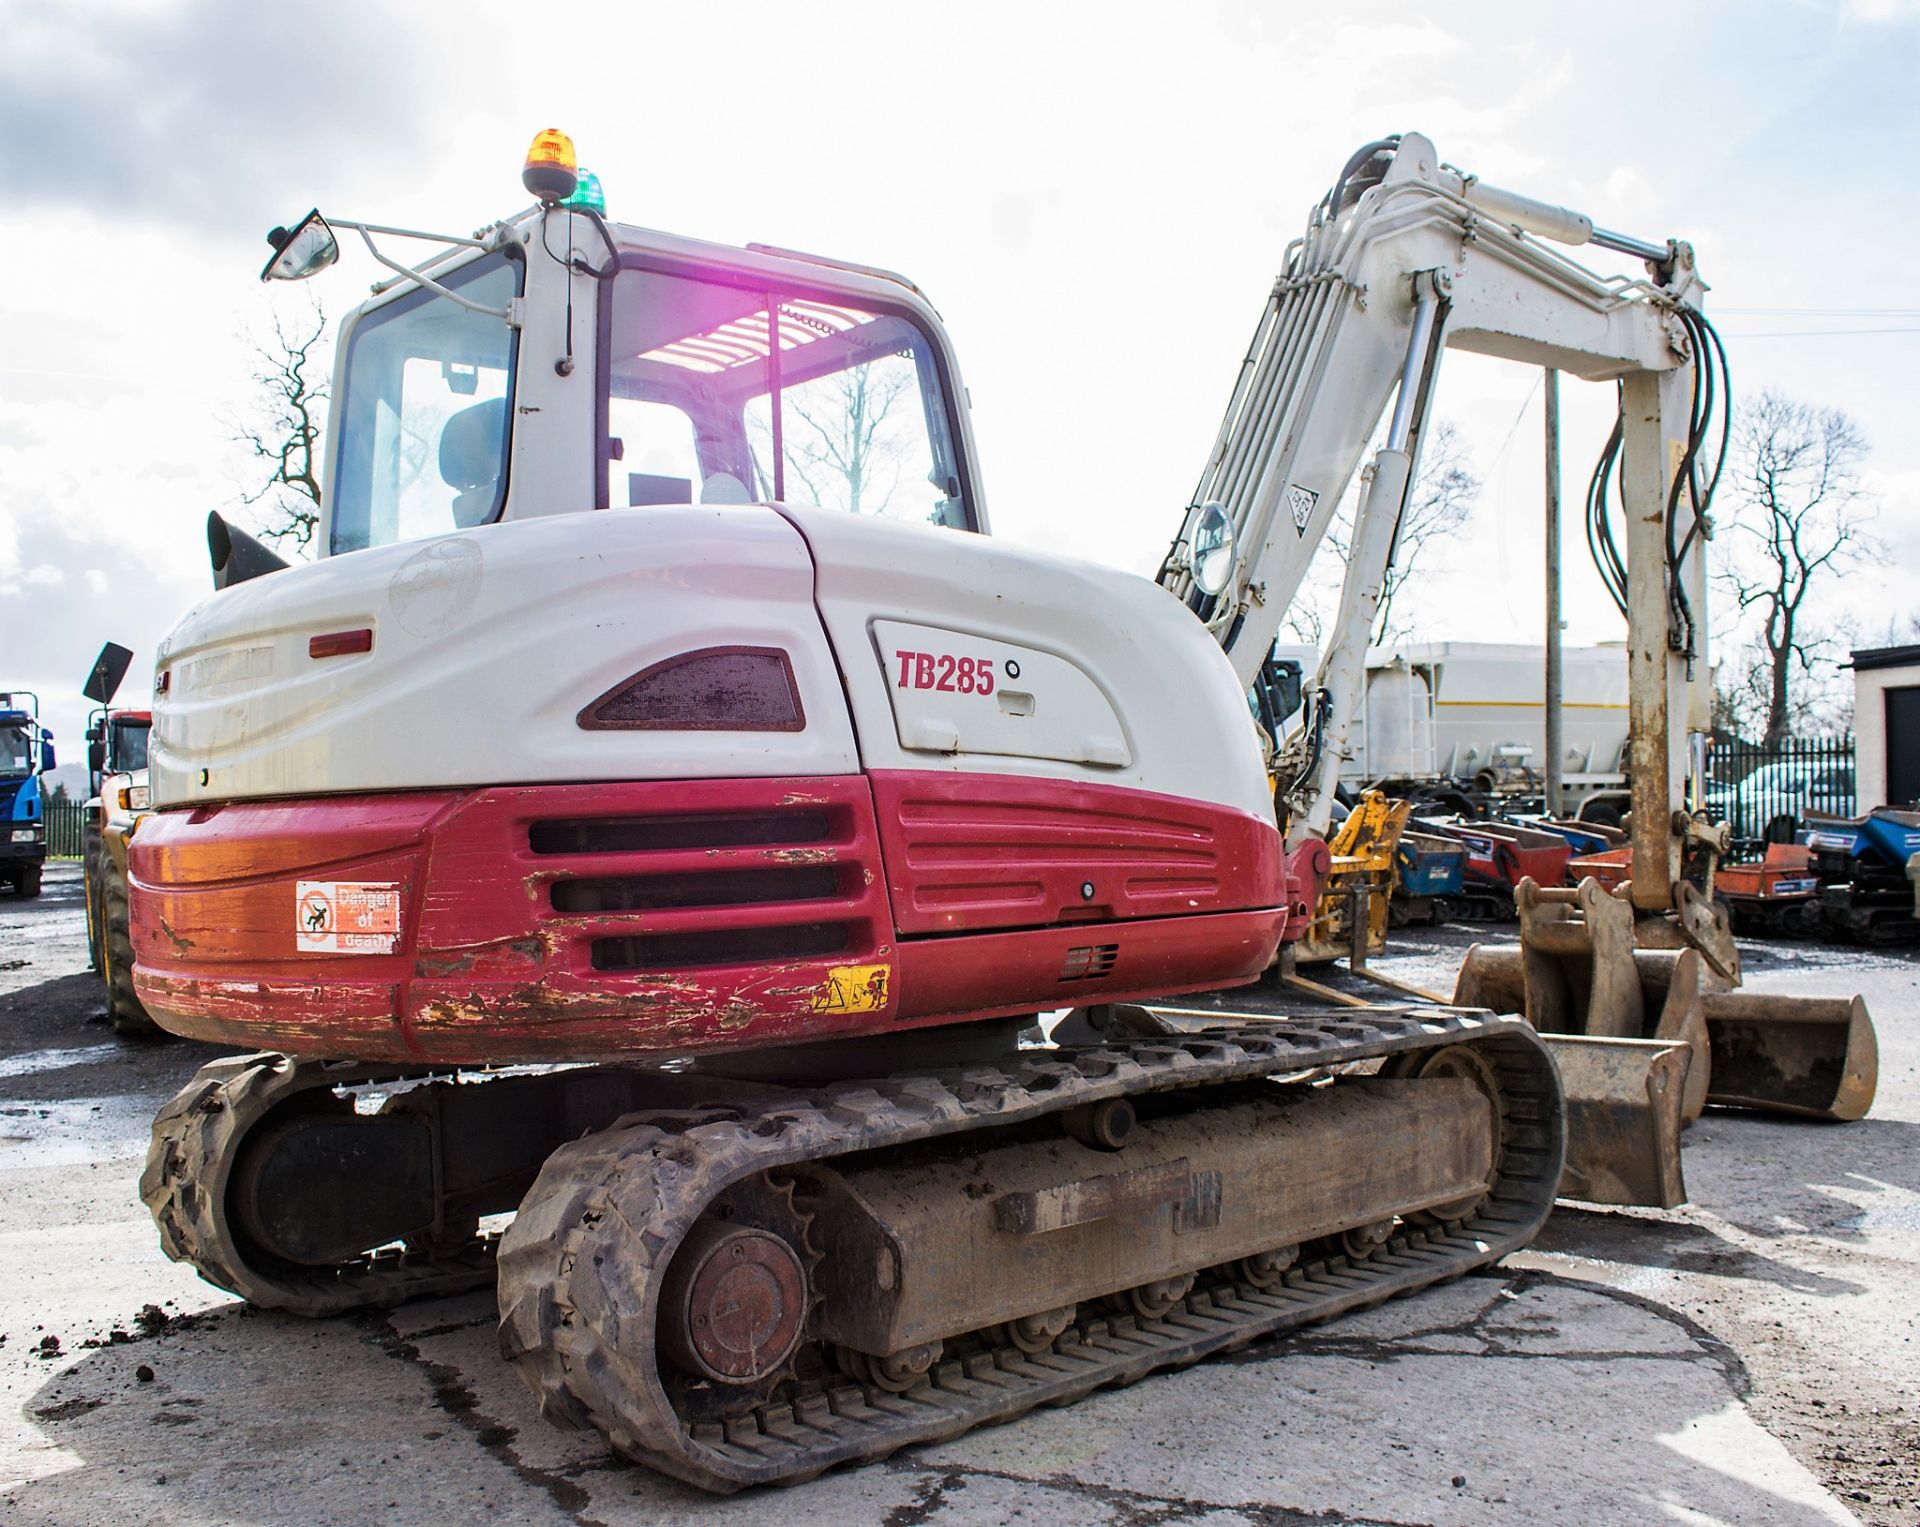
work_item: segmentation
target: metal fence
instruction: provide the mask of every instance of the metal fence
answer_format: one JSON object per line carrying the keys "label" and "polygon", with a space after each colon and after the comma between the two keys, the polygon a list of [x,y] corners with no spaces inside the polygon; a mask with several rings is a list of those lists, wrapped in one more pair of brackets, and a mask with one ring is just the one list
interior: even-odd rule
{"label": "metal fence", "polygon": [[1850,816],[1856,811],[1855,744],[1851,735],[1826,738],[1791,738],[1771,745],[1734,738],[1716,740],[1710,750],[1705,804],[1711,813],[1732,825],[1735,839],[1753,842],[1791,842],[1809,812]]}
{"label": "metal fence", "polygon": [[49,858],[79,859],[84,854],[85,803],[71,800],[50,800],[44,805]]}

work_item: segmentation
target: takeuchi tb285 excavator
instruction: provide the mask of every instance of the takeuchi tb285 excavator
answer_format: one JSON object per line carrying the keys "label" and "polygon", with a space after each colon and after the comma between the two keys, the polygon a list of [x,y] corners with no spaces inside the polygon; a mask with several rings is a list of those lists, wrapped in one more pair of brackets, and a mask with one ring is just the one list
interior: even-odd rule
{"label": "takeuchi tb285 excavator", "polygon": [[[1535,1234],[1562,1183],[1567,1118],[1550,1042],[1516,1011],[1425,1005],[1197,1027],[1167,999],[1254,981],[1304,924],[1327,851],[1319,836],[1359,643],[1335,653],[1293,735],[1250,709],[1276,625],[1390,397],[1393,422],[1367,470],[1347,600],[1362,611],[1388,559],[1444,344],[1521,357],[1622,385],[1630,574],[1654,592],[1634,644],[1636,906],[1668,914],[1703,832],[1680,808],[1705,659],[1691,398],[1703,374],[1698,280],[1685,245],[1639,246],[1459,174],[1411,135],[1357,153],[1288,254],[1204,480],[1157,583],[992,540],[958,363],[931,304],[888,272],[764,247],[725,248],[610,223],[563,135],[541,134],[524,170],[536,206],[408,264],[389,252],[410,231],[313,215],[273,234],[268,277],[302,278],[335,261],[346,228],[393,274],[341,328],[317,563],[294,568],[215,518],[215,594],[185,617],[158,654],[150,767],[155,806],[131,844],[138,992],[170,1031],[266,1049],[208,1066],[159,1117],[142,1187],[169,1253],[254,1303],[317,1315],[498,1282],[502,1344],[552,1418],[708,1490],[790,1481],[1127,1381],[1487,1265]],[[1644,277],[1601,282],[1539,242],[1581,232],[1646,260]],[[1074,1009],[1052,1044],[1020,1040],[1037,1013]],[[1685,1066],[1685,1044],[1622,1038]]]}

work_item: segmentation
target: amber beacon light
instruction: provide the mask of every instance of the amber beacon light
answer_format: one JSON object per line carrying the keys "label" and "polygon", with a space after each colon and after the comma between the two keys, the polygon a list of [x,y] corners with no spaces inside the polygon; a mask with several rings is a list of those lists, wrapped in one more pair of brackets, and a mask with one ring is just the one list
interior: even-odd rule
{"label": "amber beacon light", "polygon": [[577,183],[577,162],[572,140],[558,129],[546,129],[537,134],[530,147],[523,171],[523,183],[527,190],[544,202],[550,203],[563,200],[574,193]]}

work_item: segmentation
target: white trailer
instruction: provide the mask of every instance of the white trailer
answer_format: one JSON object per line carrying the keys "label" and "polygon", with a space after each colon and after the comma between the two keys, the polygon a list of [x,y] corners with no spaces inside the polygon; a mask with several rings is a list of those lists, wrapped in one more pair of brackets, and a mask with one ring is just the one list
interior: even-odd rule
{"label": "white trailer", "polygon": [[[1380,784],[1396,787],[1449,784],[1483,793],[1524,793],[1541,789],[1545,767],[1544,647],[1538,644],[1432,642],[1368,648],[1365,699],[1350,728],[1338,779],[1351,789]],[[1596,807],[1614,796],[1624,810],[1628,675],[1624,643],[1563,650],[1563,778],[1571,805],[1594,798]],[[1275,655],[1298,660],[1309,673],[1318,655],[1312,648],[1281,646]]]}

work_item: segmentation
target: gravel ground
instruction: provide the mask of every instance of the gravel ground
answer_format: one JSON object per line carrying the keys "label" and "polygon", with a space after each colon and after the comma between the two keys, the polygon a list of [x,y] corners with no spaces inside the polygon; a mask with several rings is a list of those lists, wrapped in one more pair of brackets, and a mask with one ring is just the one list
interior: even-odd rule
{"label": "gravel ground", "polygon": [[[78,872],[57,865],[39,902],[0,901],[0,1517],[8,1523],[627,1522],[1120,1523],[1727,1522],[1920,1524],[1920,956],[1815,946],[1745,947],[1751,985],[1780,991],[1864,991],[1879,1023],[1880,1097],[1868,1121],[1826,1128],[1715,1111],[1687,1134],[1689,1205],[1675,1212],[1560,1210],[1534,1247],[1490,1273],[1176,1374],[788,1491],[713,1500],[609,1458],[596,1437],[554,1429],[496,1354],[490,1296],[419,1302],[385,1314],[310,1323],[247,1309],[163,1258],[134,1190],[151,1113],[217,1050],[181,1042],[134,1044],[112,1036],[86,963]],[[1474,933],[1405,930],[1383,969],[1444,991]]]}

